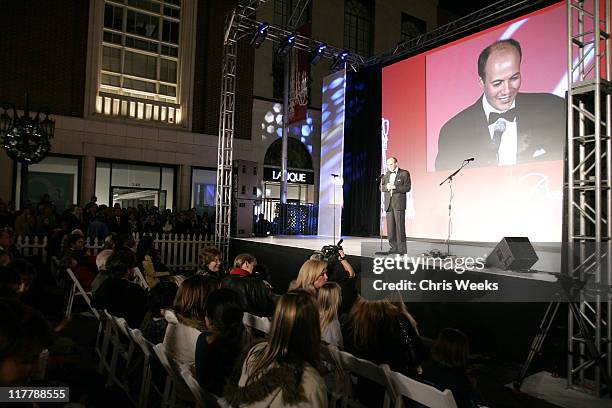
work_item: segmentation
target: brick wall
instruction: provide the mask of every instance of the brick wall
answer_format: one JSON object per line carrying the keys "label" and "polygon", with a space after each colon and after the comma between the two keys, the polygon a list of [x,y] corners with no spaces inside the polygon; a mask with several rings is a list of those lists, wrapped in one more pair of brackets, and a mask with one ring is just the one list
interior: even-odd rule
{"label": "brick wall", "polygon": [[46,107],[53,113],[62,115],[82,117],[83,113],[89,2],[69,0],[2,0],[0,16],[0,54],[2,58],[0,65],[0,103],[10,102],[22,107],[25,103],[25,93],[29,92],[31,102],[30,106],[35,109]]}
{"label": "brick wall", "polygon": [[[198,7],[198,26],[196,36],[196,66],[194,78],[193,132],[218,135],[219,106],[220,100],[223,44],[225,17],[233,8],[235,1],[227,1],[217,0],[208,2],[199,2]],[[235,118],[235,138],[251,139],[251,121],[253,86],[253,73],[254,51],[244,39],[239,45],[238,60],[238,70]]]}

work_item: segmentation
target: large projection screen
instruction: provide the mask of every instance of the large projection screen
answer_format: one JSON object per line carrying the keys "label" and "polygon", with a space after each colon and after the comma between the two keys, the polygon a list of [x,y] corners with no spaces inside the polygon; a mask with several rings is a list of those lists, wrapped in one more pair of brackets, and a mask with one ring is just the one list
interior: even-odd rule
{"label": "large projection screen", "polygon": [[[567,35],[565,6],[557,4],[383,68],[382,81],[383,147],[382,168],[387,157],[397,157],[400,168],[411,171],[412,191],[409,196],[406,225],[407,236],[434,239],[447,238],[450,189],[448,185],[438,186],[446,177],[460,167],[464,159],[475,158],[454,179],[452,186],[452,240],[498,242],[503,236],[528,236],[532,241],[557,242],[561,241],[563,160],[566,129],[565,96],[567,89]],[[490,53],[482,83],[479,79],[478,59],[482,51],[494,42],[512,38],[520,43],[522,59],[513,65],[510,57],[494,52]],[[488,124],[487,119],[488,112],[502,111],[514,106],[515,118],[508,118],[501,129],[498,122]]]}

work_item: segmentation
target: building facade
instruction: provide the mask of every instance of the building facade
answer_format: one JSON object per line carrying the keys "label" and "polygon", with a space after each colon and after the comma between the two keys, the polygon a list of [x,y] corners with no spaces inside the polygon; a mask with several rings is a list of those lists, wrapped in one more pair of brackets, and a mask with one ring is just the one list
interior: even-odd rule
{"label": "building facade", "polygon": [[[209,212],[214,203],[216,176],[220,85],[224,18],[237,1],[157,0],[22,1],[3,1],[1,50],[4,57],[0,65],[0,103],[11,103],[21,110],[28,92],[31,110],[48,109],[57,123],[50,155],[40,163],[25,168],[0,151],[0,198],[22,205],[26,199],[35,202],[45,193],[49,193],[59,209],[73,203],[84,205],[95,194],[99,204],[130,206],[138,203],[176,210],[196,207]],[[407,2],[396,0],[315,0],[308,2],[293,0],[270,0],[258,8],[257,19],[282,27],[301,27],[313,38],[367,57],[388,50],[400,41],[436,27],[437,1]],[[268,41],[255,50],[244,40],[239,44],[233,159],[258,163],[261,189],[253,192],[256,199],[270,190],[264,182],[264,159],[268,150],[282,132],[282,61],[276,54],[276,45]],[[316,202],[319,164],[322,78],[329,74],[329,61],[321,61],[309,69],[307,113],[302,121],[292,125],[290,136],[300,141],[311,156],[314,174],[312,193],[304,194],[305,200]]]}

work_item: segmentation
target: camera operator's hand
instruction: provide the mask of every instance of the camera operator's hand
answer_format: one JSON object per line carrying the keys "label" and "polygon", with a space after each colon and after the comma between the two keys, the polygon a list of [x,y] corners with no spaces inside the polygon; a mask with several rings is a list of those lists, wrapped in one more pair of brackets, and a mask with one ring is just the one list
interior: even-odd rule
{"label": "camera operator's hand", "polygon": [[353,268],[350,263],[346,260],[346,255],[342,248],[338,252],[339,257],[338,258],[341,264],[345,271],[349,274],[349,278],[353,278],[355,276],[355,272]]}

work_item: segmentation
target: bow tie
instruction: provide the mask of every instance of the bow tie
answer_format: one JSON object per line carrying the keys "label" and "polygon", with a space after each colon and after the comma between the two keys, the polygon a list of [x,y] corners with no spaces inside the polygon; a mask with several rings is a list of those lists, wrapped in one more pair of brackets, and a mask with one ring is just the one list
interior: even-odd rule
{"label": "bow tie", "polygon": [[516,108],[513,108],[503,113],[491,112],[489,115],[488,121],[488,125],[490,125],[496,122],[500,118],[504,119],[509,122],[513,122],[515,120],[516,116]]}

